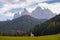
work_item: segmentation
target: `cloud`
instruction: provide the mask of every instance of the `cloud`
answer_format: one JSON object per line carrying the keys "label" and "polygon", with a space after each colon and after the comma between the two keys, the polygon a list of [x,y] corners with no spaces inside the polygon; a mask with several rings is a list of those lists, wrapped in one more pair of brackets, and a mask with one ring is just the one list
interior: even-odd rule
{"label": "cloud", "polygon": [[60,0],[47,0],[49,1],[44,1],[49,4],[54,3],[60,2]]}
{"label": "cloud", "polygon": [[[38,2],[42,2],[47,0],[0,0],[1,3],[3,3],[4,7],[0,8],[0,13],[3,13],[7,11],[8,10],[15,8],[24,8],[32,4],[34,5],[34,3]],[[19,3],[22,1],[24,3]],[[11,4],[11,3],[15,3],[15,4]],[[17,2],[18,3],[16,3],[16,2]]]}
{"label": "cloud", "polygon": [[0,3],[0,8],[3,8],[4,5]]}
{"label": "cloud", "polygon": [[7,11],[13,13],[21,12],[23,9],[24,8],[15,8]]}
{"label": "cloud", "polygon": [[56,3],[50,4],[44,3],[40,3],[39,6],[41,7],[50,9],[53,13],[55,13],[59,14],[60,13],[59,9],[60,11],[60,3]]}
{"label": "cloud", "polygon": [[3,13],[9,10],[16,8],[24,8],[25,4],[23,2],[20,6],[20,4],[13,4],[15,5],[11,4],[4,4],[4,7],[2,8],[0,8],[0,13]]}
{"label": "cloud", "polygon": [[9,17],[13,17],[14,15],[14,13],[7,12],[9,13],[5,14],[5,16]]}
{"label": "cloud", "polygon": [[6,21],[7,19],[12,20],[13,19],[14,13],[7,12],[6,14],[0,14],[0,21]]}
{"label": "cloud", "polygon": [[7,3],[14,4],[24,2],[26,0],[0,0],[0,3],[9,4]]}
{"label": "cloud", "polygon": [[[60,3],[54,3],[59,1],[60,0],[0,0],[0,19],[3,19],[1,20],[5,19],[9,18],[9,19],[13,18],[14,13],[22,10],[19,8],[23,8],[21,9],[26,8],[30,11],[34,10],[38,5],[39,3],[39,6],[43,7],[48,8],[55,13],[59,13],[60,11],[59,12],[60,8],[60,5],[59,7]],[[52,3],[54,4],[48,4],[49,2]]]}

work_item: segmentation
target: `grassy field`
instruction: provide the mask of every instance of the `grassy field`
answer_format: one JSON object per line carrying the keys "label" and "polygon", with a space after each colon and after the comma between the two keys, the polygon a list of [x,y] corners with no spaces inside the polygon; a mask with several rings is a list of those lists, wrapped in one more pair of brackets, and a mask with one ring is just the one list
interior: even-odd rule
{"label": "grassy field", "polygon": [[56,34],[58,35],[51,35],[45,36],[33,37],[21,37],[15,36],[17,37],[13,36],[0,36],[0,40],[60,40],[60,34]]}

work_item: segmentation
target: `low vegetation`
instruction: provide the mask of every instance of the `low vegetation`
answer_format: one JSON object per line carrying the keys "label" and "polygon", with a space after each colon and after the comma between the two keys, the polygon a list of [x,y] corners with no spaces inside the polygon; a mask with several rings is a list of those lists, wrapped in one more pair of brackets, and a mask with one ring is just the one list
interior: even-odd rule
{"label": "low vegetation", "polygon": [[37,36],[34,37],[26,36],[20,37],[22,36],[0,36],[0,40],[60,40],[60,34],[56,34],[58,35],[53,35],[43,36],[39,36],[35,37]]}

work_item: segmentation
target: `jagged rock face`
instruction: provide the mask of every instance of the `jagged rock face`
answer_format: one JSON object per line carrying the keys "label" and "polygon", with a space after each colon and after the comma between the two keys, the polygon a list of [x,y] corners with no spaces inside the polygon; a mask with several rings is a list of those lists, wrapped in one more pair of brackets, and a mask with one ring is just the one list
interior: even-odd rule
{"label": "jagged rock face", "polygon": [[37,7],[32,13],[32,16],[39,19],[49,19],[55,16],[57,14],[55,14],[51,11],[48,9],[42,9],[41,7]]}
{"label": "jagged rock face", "polygon": [[32,16],[36,18],[40,19],[43,13],[43,12],[42,8],[38,7],[32,12]]}
{"label": "jagged rock face", "polygon": [[20,12],[16,13],[15,14],[13,19],[15,19],[21,16],[19,13]]}
{"label": "jagged rock face", "polygon": [[20,13],[22,14],[16,13],[15,12],[14,19],[15,19],[22,16],[26,15],[30,15],[30,14],[25,8],[23,12]]}
{"label": "jagged rock face", "polygon": [[30,14],[25,8],[24,10],[21,14],[22,16],[26,15],[30,15]]}
{"label": "jagged rock face", "polygon": [[45,18],[49,19],[57,15],[55,14],[51,11],[52,10],[46,9],[43,10],[44,16],[43,14],[44,18]]}
{"label": "jagged rock face", "polygon": [[37,7],[34,11],[31,12],[33,13],[28,12],[24,7],[24,11],[20,14],[22,15],[17,14],[19,13],[15,14],[14,18],[17,18],[21,16],[28,15],[29,15],[35,18],[40,19],[49,19],[57,15],[55,14],[50,10],[45,8],[43,10],[41,7]]}

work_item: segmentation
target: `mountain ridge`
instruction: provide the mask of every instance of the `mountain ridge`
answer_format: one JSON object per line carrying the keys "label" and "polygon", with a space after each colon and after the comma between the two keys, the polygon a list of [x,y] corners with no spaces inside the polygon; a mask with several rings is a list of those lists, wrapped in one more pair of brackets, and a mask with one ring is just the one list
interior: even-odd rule
{"label": "mountain ridge", "polygon": [[[21,14],[21,16],[25,15],[29,15],[35,18],[40,19],[49,19],[57,15],[58,14],[54,14],[51,10],[47,9],[49,8],[45,9],[47,8],[42,9],[41,7],[37,7],[35,10],[30,13],[31,12],[28,12],[24,7],[24,10]],[[17,16],[18,16],[18,15],[17,14]]]}
{"label": "mountain ridge", "polygon": [[[4,21],[0,22],[0,32],[3,32],[5,36],[6,35],[8,34],[12,35],[13,31],[14,32],[13,36],[14,35],[18,33],[23,32],[21,34],[27,33],[25,32],[27,32],[31,29],[35,27],[34,26],[43,22],[47,20],[42,20],[44,19],[41,20],[34,18],[28,15],[24,15],[26,16],[22,16],[12,20]],[[20,35],[20,34],[19,34],[19,35]]]}

